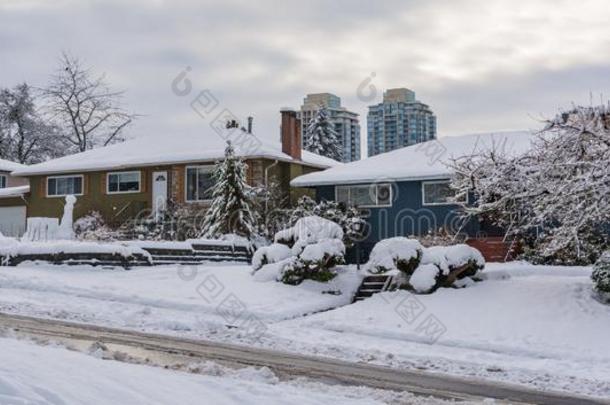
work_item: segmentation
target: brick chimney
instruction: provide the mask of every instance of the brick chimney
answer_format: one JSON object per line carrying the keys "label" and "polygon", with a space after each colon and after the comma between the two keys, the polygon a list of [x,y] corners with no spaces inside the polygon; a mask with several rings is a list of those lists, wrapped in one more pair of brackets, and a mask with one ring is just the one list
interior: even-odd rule
{"label": "brick chimney", "polygon": [[296,113],[293,109],[287,108],[283,108],[280,110],[281,114],[281,134],[282,152],[286,153],[296,160],[301,160],[302,156],[302,146],[300,122],[296,117]]}

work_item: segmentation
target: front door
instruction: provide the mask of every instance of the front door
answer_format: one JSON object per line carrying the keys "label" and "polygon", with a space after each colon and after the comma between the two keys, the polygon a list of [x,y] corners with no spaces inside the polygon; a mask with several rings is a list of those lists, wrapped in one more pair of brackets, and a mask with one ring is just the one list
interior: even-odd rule
{"label": "front door", "polygon": [[152,206],[153,214],[156,220],[160,220],[162,211],[166,209],[167,204],[168,186],[168,173],[165,171],[161,171],[159,172],[153,172],[152,179],[153,186],[152,189]]}

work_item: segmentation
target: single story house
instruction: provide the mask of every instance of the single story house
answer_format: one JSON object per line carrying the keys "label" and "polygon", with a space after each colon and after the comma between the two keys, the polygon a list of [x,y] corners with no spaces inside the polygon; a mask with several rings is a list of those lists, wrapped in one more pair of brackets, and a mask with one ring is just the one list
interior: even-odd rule
{"label": "single story house", "polygon": [[26,197],[29,192],[29,187],[27,179],[12,176],[11,172],[26,167],[23,165],[9,161],[0,159],[0,233],[6,236],[20,236],[25,232],[26,216]]}
{"label": "single story house", "polygon": [[[364,240],[357,244],[359,260],[365,260],[375,243],[383,239],[396,236],[421,236],[444,229],[450,233],[458,232],[472,238],[502,235],[502,230],[471,221],[465,225],[458,215],[460,207],[449,199],[454,196],[449,184],[453,173],[450,165],[452,158],[462,157],[491,148],[499,148],[508,154],[518,154],[530,149],[533,135],[530,131],[476,134],[446,137],[402,148],[361,160],[298,177],[290,182],[293,187],[314,189],[318,200],[333,200],[361,208],[367,218]],[[351,252],[352,261],[355,253]]]}
{"label": "single story house", "polygon": [[230,127],[220,129],[205,125],[201,132],[193,134],[163,134],[146,136],[29,166],[17,168],[12,175],[29,180],[31,191],[27,199],[27,217],[62,217],[65,195],[76,195],[77,199],[74,215],[75,219],[94,211],[99,212],[109,225],[117,227],[131,219],[160,212],[170,199],[177,204],[185,205],[196,209],[208,207],[211,199],[210,188],[213,184],[212,175],[215,163],[223,159],[227,140],[231,140],[237,155],[244,159],[248,166],[248,182],[252,185],[266,185],[269,179],[276,178],[283,189],[295,200],[302,191],[291,190],[289,184],[290,180],[301,175],[325,169],[340,163],[301,149],[300,125],[293,110],[282,111],[281,142],[268,142],[255,136],[250,130]]}

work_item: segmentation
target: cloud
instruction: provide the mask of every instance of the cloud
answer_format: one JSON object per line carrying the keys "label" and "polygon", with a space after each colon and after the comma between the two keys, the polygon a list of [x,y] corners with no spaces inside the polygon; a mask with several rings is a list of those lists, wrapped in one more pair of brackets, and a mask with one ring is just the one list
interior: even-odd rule
{"label": "cloud", "polygon": [[329,91],[341,96],[347,107],[361,114],[364,129],[367,104],[356,97],[357,86],[372,73],[379,92],[390,87],[411,87],[437,114],[441,133],[475,132],[481,130],[531,127],[538,124],[531,117],[550,113],[572,101],[588,102],[588,92],[610,94],[609,72],[610,10],[603,0],[521,2],[517,7],[513,1],[442,0],[438,1],[312,1],[308,2],[246,1],[63,1],[0,0],[0,86],[11,86],[23,79],[41,87],[48,79],[62,49],[78,55],[99,72],[106,72],[113,86],[127,90],[125,101],[131,109],[145,115],[131,131],[139,137],[154,131],[204,131],[205,125],[189,110],[188,102],[171,94],[170,81],[187,66],[193,67],[191,77],[196,89],[211,89],[225,107],[241,117],[253,114],[259,134],[270,139],[278,138],[279,108],[286,105],[298,106],[307,92]]}

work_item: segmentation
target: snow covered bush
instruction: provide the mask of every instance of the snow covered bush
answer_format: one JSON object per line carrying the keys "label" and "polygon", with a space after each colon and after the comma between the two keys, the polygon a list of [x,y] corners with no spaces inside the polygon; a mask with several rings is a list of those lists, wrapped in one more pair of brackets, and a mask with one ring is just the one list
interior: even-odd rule
{"label": "snow covered bush", "polygon": [[394,237],[377,242],[370,254],[369,260],[365,266],[366,270],[372,273],[382,273],[397,269],[410,276],[419,264],[423,253],[423,247],[418,240],[401,237]]}
{"label": "snow covered bush", "polygon": [[337,224],[319,217],[312,216],[302,218],[291,228],[278,232],[275,236],[276,243],[258,249],[255,253],[253,259],[254,276],[257,281],[267,281],[273,279],[292,285],[297,285],[307,279],[316,281],[327,282],[336,276],[334,269],[337,265],[346,263],[344,257],[346,249],[342,241],[343,231]]}
{"label": "snow covered bush", "polygon": [[600,296],[606,296],[605,300],[610,303],[610,251],[607,251],[602,255],[596,263],[593,270],[592,275],[592,279],[595,284],[595,288],[598,293],[600,293]]}
{"label": "snow covered bush", "polygon": [[324,200],[319,203],[307,196],[304,196],[299,199],[295,208],[288,211],[287,215],[288,221],[287,225],[292,226],[301,218],[312,216],[318,216],[338,224],[342,229],[344,234],[343,241],[346,247],[351,247],[354,243],[362,238],[363,229],[365,228],[366,222],[363,218],[359,210],[354,207],[347,207],[345,204],[334,201],[328,201]]}
{"label": "snow covered bush", "polygon": [[104,220],[100,213],[96,211],[93,211],[88,214],[76,220],[74,224],[74,231],[77,239],[85,241],[112,241],[116,239],[116,232],[113,231],[106,225]]}
{"label": "snow covered bush", "polygon": [[465,218],[473,217],[490,222],[505,229],[510,236],[530,242],[531,257],[538,257],[540,262],[568,264],[592,264],[610,245],[610,164],[610,105],[601,105],[586,107],[578,106],[560,114],[548,121],[546,127],[539,133],[530,150],[517,156],[510,156],[499,147],[469,156],[463,156],[454,160],[452,164],[455,174],[452,184],[458,198],[473,195],[475,205],[462,204]]}
{"label": "snow covered bush", "polygon": [[452,287],[456,286],[456,281],[465,279],[475,276],[477,272],[483,269],[485,265],[485,261],[481,253],[476,249],[464,244],[458,244],[450,246],[437,246],[424,249],[420,264],[408,281],[408,285],[419,293],[430,293],[441,287]]}
{"label": "snow covered bush", "polygon": [[282,243],[291,246],[294,255],[299,255],[307,245],[319,242],[326,239],[338,239],[342,240],[344,235],[343,231],[339,225],[326,219],[316,216],[309,216],[299,219],[292,227],[276,233],[275,238],[275,243]]}
{"label": "snow covered bush", "polygon": [[254,271],[258,271],[264,266],[268,264],[276,263],[286,259],[292,256],[292,252],[290,248],[286,245],[277,243],[272,244],[272,245],[259,248],[254,254],[252,260],[252,266]]}

